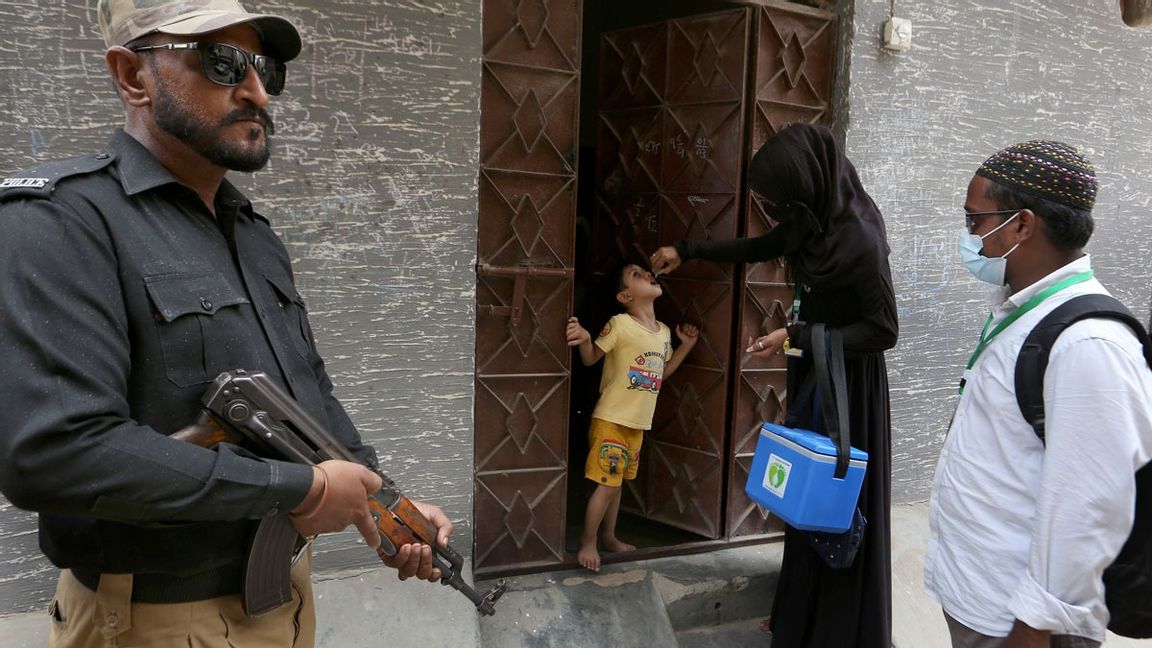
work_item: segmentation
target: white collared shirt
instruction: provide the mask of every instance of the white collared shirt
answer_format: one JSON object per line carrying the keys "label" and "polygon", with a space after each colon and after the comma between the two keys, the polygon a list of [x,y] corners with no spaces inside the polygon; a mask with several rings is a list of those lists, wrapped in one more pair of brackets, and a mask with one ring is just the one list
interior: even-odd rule
{"label": "white collared shirt", "polygon": [[[1145,363],[1139,341],[1123,323],[1104,319],[1083,320],[1066,329],[1054,343],[1044,381],[1046,448],[1022,417],[1015,397],[1014,376],[1017,355],[1026,336],[1045,315],[1075,295],[1108,292],[1092,278],[1050,296],[995,337],[965,376],[965,386],[937,464],[930,504],[925,589],[953,618],[984,635],[1006,636],[1017,618],[1033,628],[1103,640],[1108,619],[1100,576],[1122,547],[1133,525],[1135,494],[1134,472],[1152,457],[1152,375]],[[989,330],[1032,296],[1070,276],[1092,269],[1086,255],[1019,292],[995,310]]]}

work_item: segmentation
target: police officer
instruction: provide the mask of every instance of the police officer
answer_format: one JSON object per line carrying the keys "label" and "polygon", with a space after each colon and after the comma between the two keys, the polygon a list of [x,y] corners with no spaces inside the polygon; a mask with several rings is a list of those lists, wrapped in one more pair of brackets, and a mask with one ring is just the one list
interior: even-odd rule
{"label": "police officer", "polygon": [[[332,391],[283,245],[246,197],[225,178],[227,170],[254,171],[266,165],[274,126],[265,106],[285,85],[286,64],[302,50],[297,29],[284,18],[249,13],[234,0],[98,0],[107,67],[125,109],[126,121],[100,153],[36,168],[0,182],[0,355],[6,360],[0,378],[0,489],[15,506],[39,512],[41,549],[62,571],[52,605],[53,646],[154,645],[312,646],[314,619],[307,549],[293,568],[293,600],[256,619],[246,617],[241,596],[242,575],[250,537],[260,518],[287,514],[302,538],[355,525],[372,548],[380,544],[367,505],[367,495],[381,487],[379,476],[356,462],[330,461],[311,467],[263,458],[229,444],[206,449],[167,437],[195,420],[206,385],[221,371],[241,367],[265,371],[368,466],[376,466],[375,452],[364,444]],[[429,546],[405,545],[390,562],[400,576],[436,580]],[[418,503],[445,544],[452,525],[439,508]]]}

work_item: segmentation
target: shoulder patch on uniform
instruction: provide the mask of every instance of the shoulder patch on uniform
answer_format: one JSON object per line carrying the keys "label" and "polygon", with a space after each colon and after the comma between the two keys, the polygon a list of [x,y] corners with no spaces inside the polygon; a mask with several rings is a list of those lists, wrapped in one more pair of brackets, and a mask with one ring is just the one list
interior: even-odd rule
{"label": "shoulder patch on uniform", "polygon": [[114,156],[107,153],[98,153],[70,159],[48,162],[26,170],[20,171],[13,175],[0,180],[0,201],[24,197],[48,197],[52,192],[59,181],[68,177],[89,174],[105,167],[113,161]]}

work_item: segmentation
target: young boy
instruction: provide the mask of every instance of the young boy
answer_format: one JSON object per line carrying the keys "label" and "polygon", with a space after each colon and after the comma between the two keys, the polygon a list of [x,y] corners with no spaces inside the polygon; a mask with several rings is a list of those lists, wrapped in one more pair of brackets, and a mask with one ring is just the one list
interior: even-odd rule
{"label": "young boy", "polygon": [[598,484],[588,503],[578,557],[579,564],[593,571],[598,571],[601,563],[597,545],[598,537],[606,551],[634,551],[635,546],[620,541],[614,534],[620,504],[622,480],[636,477],[643,432],[651,427],[657,397],[662,381],[673,373],[697,341],[698,328],[687,324],[677,325],[676,333],[681,345],[673,352],[669,328],[655,318],[654,302],[663,292],[652,273],[634,264],[628,264],[619,273],[616,298],[626,311],[611,318],[593,343],[589,333],[574,316],[568,320],[566,332],[569,346],[578,347],[583,364],[589,367],[605,357],[599,399],[593,412],[589,432],[590,451],[586,461],[585,476]]}

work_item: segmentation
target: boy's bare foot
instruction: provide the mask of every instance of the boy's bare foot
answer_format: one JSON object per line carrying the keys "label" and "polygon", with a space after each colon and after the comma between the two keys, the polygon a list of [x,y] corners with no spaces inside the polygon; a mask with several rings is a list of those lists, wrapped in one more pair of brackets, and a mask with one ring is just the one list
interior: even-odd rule
{"label": "boy's bare foot", "polygon": [[609,539],[601,539],[601,543],[606,551],[613,552],[635,551],[637,549],[634,545],[622,542],[617,538],[614,537]]}
{"label": "boy's bare foot", "polygon": [[599,571],[601,564],[601,560],[595,542],[587,543],[582,541],[578,554],[578,560],[579,564],[588,569],[595,572]]}

